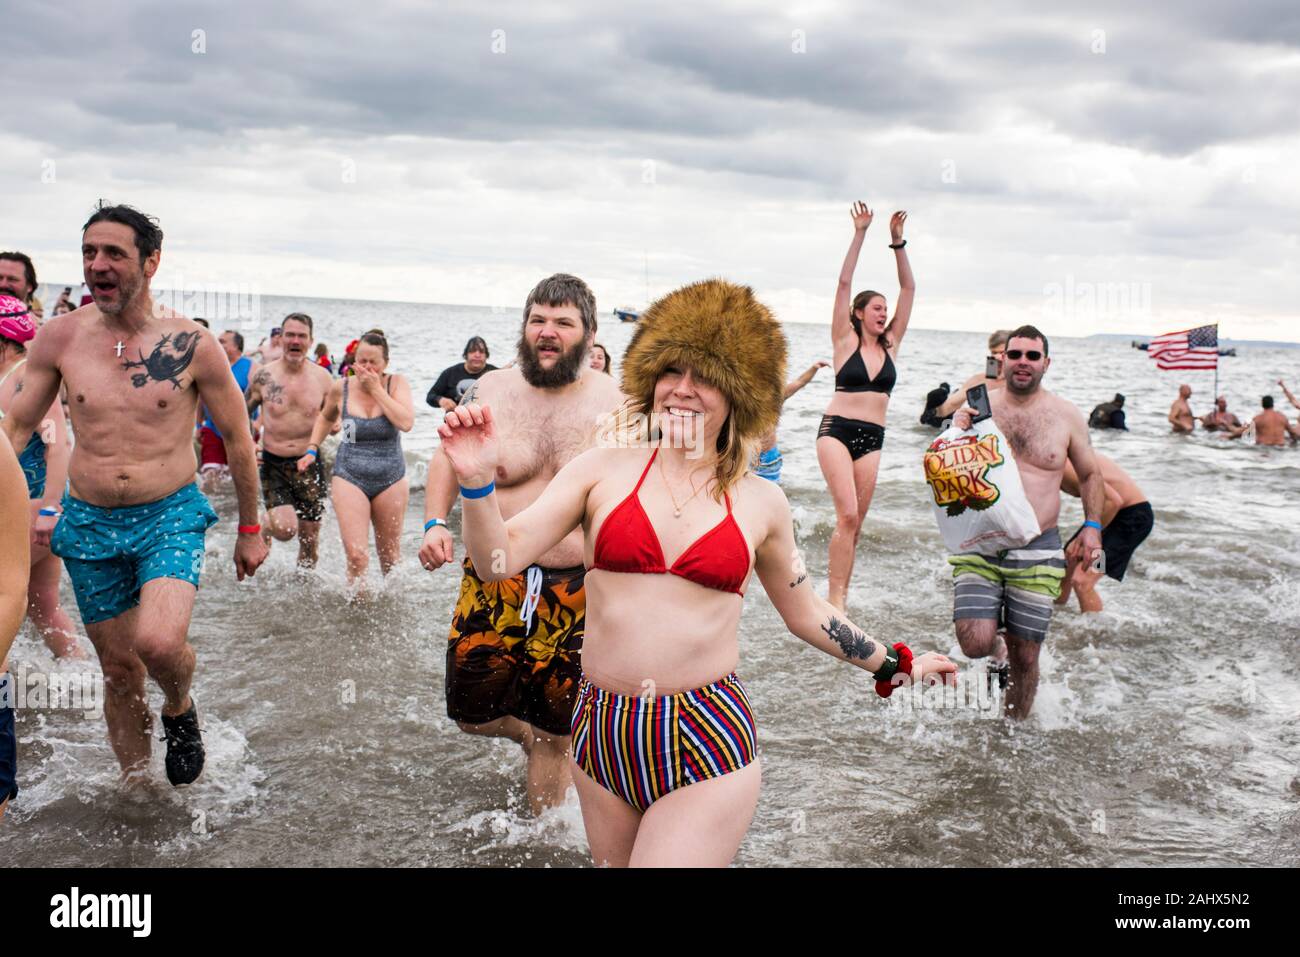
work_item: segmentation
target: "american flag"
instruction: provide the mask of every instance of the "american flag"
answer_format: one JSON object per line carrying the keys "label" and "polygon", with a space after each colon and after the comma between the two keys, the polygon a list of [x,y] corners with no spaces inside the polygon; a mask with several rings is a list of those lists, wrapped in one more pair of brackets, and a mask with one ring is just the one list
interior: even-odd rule
{"label": "american flag", "polygon": [[1148,351],[1150,357],[1154,359],[1158,368],[1163,370],[1196,369],[1217,369],[1218,349],[1217,328],[1216,324],[1158,336],[1151,341]]}

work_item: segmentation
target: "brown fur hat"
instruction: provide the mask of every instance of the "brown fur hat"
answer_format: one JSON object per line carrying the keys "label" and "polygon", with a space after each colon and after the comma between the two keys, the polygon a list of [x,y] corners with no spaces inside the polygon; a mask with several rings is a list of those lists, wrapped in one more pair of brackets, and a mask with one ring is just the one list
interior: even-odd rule
{"label": "brown fur hat", "polygon": [[630,398],[652,401],[655,383],[667,367],[683,363],[721,390],[729,402],[736,432],[744,439],[758,439],[776,426],[784,398],[786,367],[786,340],[780,324],[766,307],[755,299],[752,289],[719,279],[711,279],[684,286],[656,301],[643,313],[623,359],[622,388]]}

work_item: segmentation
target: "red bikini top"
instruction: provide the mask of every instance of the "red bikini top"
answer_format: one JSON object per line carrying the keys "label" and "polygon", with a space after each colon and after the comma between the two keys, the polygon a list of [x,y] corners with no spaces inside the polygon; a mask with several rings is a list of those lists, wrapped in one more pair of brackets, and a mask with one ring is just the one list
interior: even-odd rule
{"label": "red bikini top", "polygon": [[732,515],[730,498],[724,494],[728,516],[690,545],[678,558],[670,569],[666,567],[659,539],[639,500],[639,490],[657,454],[656,447],[634,489],[605,519],[595,541],[593,568],[623,573],[674,574],[705,587],[741,595],[750,565],[749,548],[739,527]]}

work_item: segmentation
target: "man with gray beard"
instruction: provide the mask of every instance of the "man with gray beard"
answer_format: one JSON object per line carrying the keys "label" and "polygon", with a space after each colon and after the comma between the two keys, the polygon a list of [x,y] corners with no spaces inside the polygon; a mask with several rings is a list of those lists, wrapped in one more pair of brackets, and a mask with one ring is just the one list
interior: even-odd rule
{"label": "man with gray beard", "polygon": [[[527,792],[533,813],[561,803],[568,786],[569,725],[581,675],[579,658],[585,621],[584,558],[581,529],[577,529],[520,576],[498,582],[484,582],[466,557],[447,651],[446,696],[448,713],[466,733],[509,738],[521,744],[528,756]],[[505,519],[531,506],[562,466],[594,444],[599,420],[622,404],[624,397],[612,378],[590,369],[586,358],[597,329],[594,295],[583,281],[563,273],[539,282],[525,302],[516,366],[486,373],[471,386],[460,402],[491,405],[502,454],[494,483]],[[428,571],[453,559],[454,545],[445,520],[459,489],[451,463],[439,448],[431,458],[426,491],[426,532],[419,560]],[[480,490],[460,490],[467,495],[488,494]]]}

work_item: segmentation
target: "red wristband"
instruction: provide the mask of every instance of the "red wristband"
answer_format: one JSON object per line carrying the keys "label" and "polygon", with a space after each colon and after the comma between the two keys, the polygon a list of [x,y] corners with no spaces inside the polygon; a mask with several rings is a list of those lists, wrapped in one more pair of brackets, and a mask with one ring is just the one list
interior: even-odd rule
{"label": "red wristband", "polygon": [[883,698],[890,697],[896,685],[893,680],[900,674],[906,675],[910,683],[913,660],[913,654],[904,643],[900,642],[893,645],[894,650],[898,652],[899,662],[894,675],[888,680],[881,680],[876,682],[876,693]]}
{"label": "red wristband", "polygon": [[254,525],[238,525],[238,534],[259,534],[261,530],[260,524],[256,524]]}

